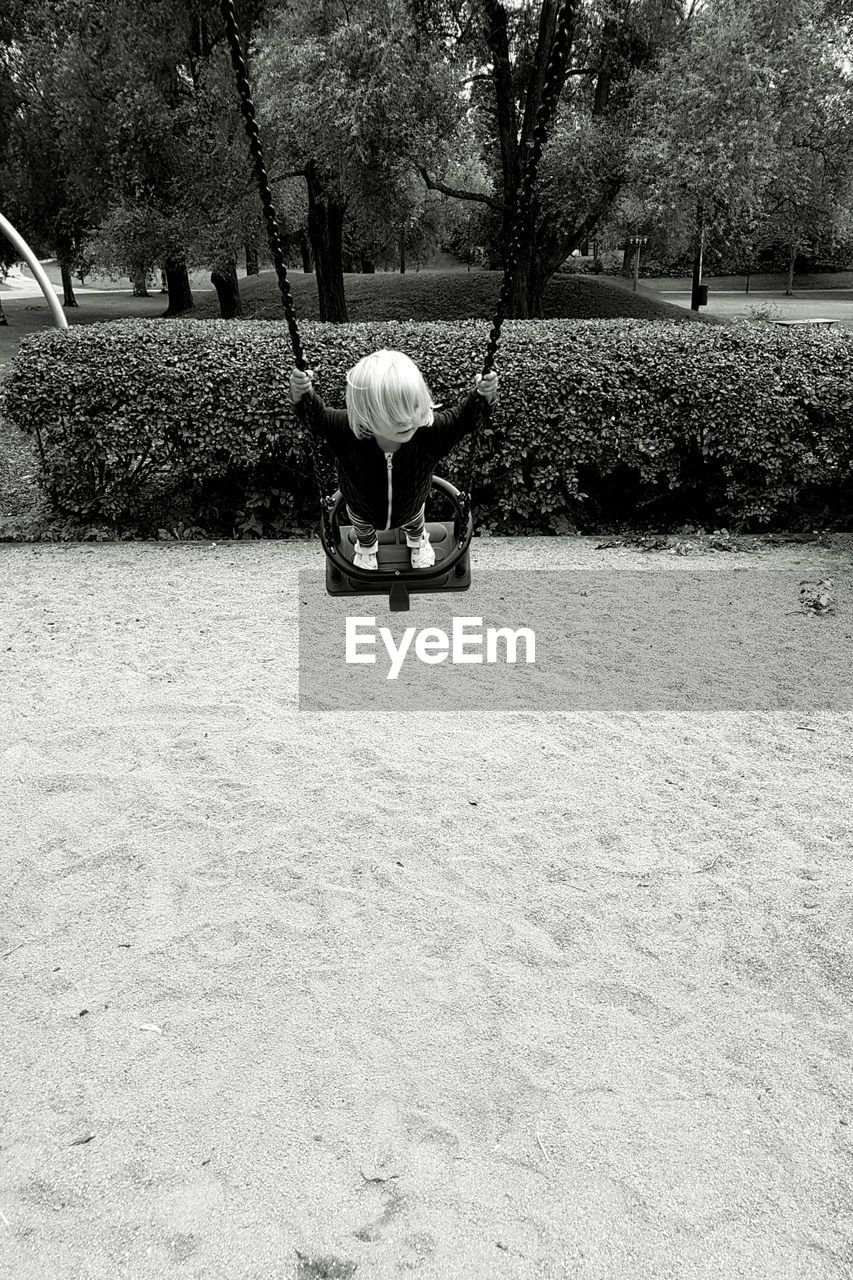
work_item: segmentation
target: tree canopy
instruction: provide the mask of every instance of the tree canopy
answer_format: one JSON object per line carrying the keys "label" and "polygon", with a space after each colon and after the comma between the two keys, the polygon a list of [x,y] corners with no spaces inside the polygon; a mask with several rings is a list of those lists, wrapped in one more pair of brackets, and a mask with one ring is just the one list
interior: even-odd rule
{"label": "tree canopy", "polygon": [[[570,53],[560,72],[531,216],[510,284],[509,315],[540,315],[544,285],[571,253],[604,226],[639,231],[674,225],[751,253],[770,241],[816,250],[852,238],[853,14],[849,0],[574,0],[566,10]],[[237,11],[280,221],[287,236],[312,246],[323,318],[345,319],[344,265],[362,265],[439,245],[498,266],[518,207],[520,184],[563,4],[556,0],[240,0]],[[0,15],[0,179],[5,210],[40,249],[58,256],[71,303],[70,271],[84,260],[133,279],[165,267],[173,315],[191,306],[187,268],[210,270],[226,315],[239,312],[236,265],[242,252],[254,257],[265,236],[217,0],[7,0]]]}

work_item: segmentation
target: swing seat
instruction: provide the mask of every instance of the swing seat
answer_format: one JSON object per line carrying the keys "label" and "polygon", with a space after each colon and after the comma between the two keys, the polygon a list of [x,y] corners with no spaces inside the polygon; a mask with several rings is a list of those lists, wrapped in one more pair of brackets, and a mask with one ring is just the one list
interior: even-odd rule
{"label": "swing seat", "polygon": [[465,591],[471,586],[469,546],[473,530],[471,518],[461,540],[457,536],[459,491],[443,479],[433,476],[433,486],[449,496],[457,510],[457,520],[426,522],[435,555],[435,564],[428,569],[413,569],[404,531],[399,528],[378,532],[378,570],[358,569],[354,564],[356,534],[352,526],[338,523],[345,504],[340,491],[334,495],[331,522],[336,541],[335,548],[326,547],[326,587],[328,594],[335,596],[388,595],[391,611],[408,611],[410,593]]}

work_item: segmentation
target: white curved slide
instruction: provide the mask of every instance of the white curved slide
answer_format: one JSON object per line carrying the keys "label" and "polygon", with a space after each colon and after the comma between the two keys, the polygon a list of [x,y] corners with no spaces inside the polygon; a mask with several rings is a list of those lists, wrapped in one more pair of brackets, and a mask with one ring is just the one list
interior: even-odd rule
{"label": "white curved slide", "polygon": [[16,247],[29,266],[35,278],[39,284],[52,313],[56,325],[61,328],[68,328],[68,321],[65,315],[58,297],[51,283],[35,255],[26,242],[8,220],[0,213],[0,230],[12,244]]}

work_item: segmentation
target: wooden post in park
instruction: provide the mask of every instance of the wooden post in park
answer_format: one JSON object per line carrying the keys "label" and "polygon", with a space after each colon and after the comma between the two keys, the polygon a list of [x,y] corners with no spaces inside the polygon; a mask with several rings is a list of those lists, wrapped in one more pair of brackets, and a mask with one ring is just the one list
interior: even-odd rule
{"label": "wooden post in park", "polygon": [[68,328],[68,321],[53,287],[36,256],[29,246],[12,225],[0,214],[0,230],[17,249],[29,266],[42,291],[51,311],[55,324],[60,328]]}
{"label": "wooden post in park", "polygon": [[702,284],[702,267],[704,243],[704,225],[703,208],[700,200],[697,212],[697,238],[693,264],[693,272],[691,302],[691,310],[698,312],[701,304],[700,297],[700,291]]}

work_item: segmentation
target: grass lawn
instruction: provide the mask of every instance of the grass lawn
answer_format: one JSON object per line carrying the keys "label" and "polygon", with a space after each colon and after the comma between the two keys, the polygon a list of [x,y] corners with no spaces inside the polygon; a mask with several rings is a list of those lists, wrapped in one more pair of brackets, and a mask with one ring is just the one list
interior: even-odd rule
{"label": "grass lawn", "polygon": [[[431,321],[475,318],[492,319],[502,279],[500,271],[457,271],[414,272],[346,275],[345,282],[349,320],[354,322],[374,320],[418,320]],[[549,281],[544,298],[544,317],[580,319],[630,317],[644,319],[670,319],[684,322],[684,309],[639,294],[634,296],[613,285],[607,277],[560,275]],[[274,273],[266,273],[262,276],[240,280],[240,289],[247,316],[260,319],[281,319],[282,307]],[[290,278],[298,318],[319,319],[315,279],[296,272]],[[208,294],[197,304],[196,313],[200,319],[219,315],[216,297]]]}

